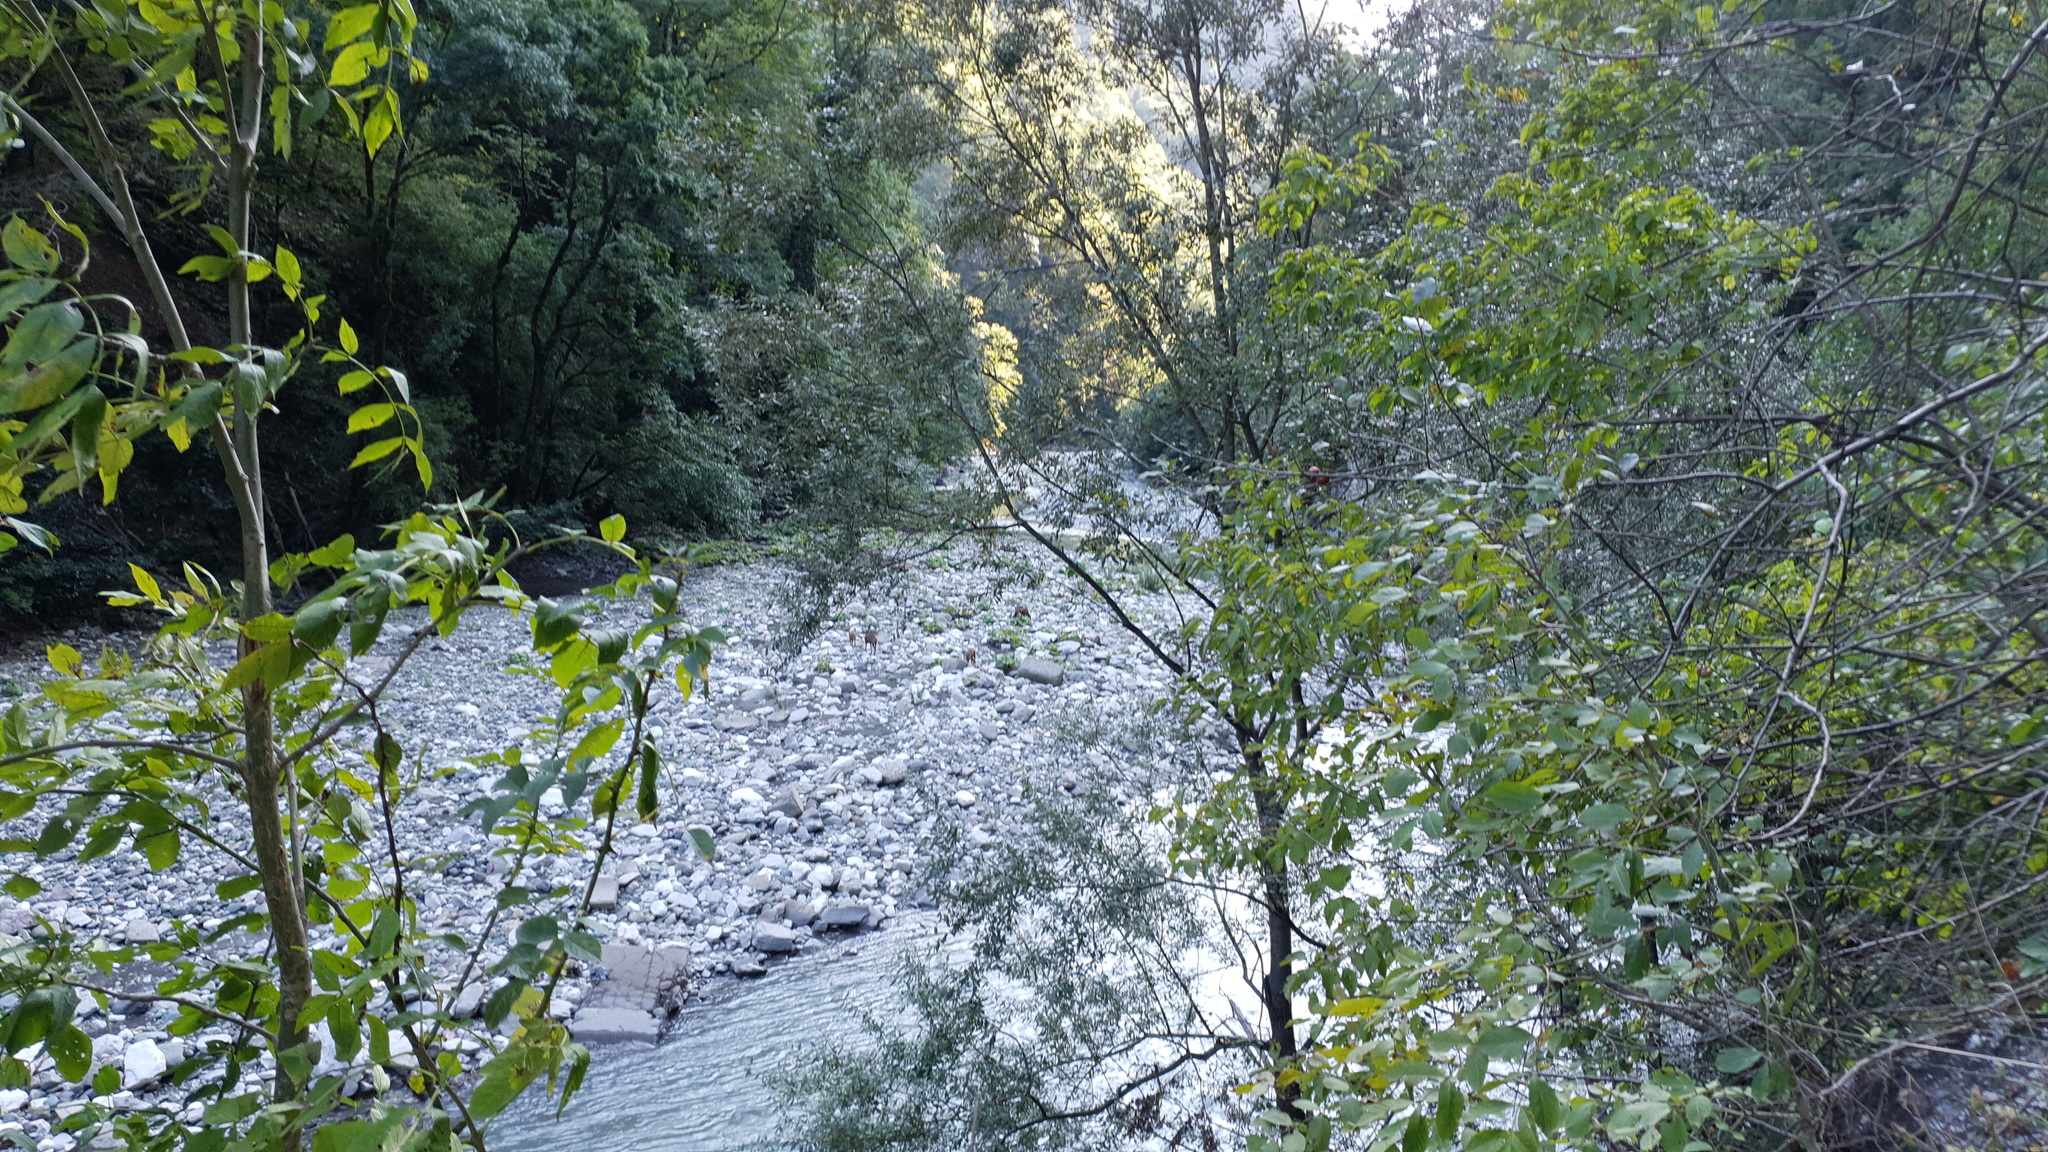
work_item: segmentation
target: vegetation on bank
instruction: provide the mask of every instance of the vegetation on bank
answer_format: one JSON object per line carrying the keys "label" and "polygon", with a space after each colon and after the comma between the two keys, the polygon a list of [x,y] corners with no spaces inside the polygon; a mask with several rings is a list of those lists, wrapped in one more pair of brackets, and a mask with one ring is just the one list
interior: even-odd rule
{"label": "vegetation on bank", "polygon": [[[296,1069],[313,1004],[352,1019],[398,1002],[413,936],[397,844],[360,877],[280,857],[284,817],[379,785],[315,751],[376,701],[345,669],[397,603],[428,603],[439,627],[486,600],[525,613],[565,695],[560,758],[508,769],[482,819],[551,844],[527,793],[578,772],[602,822],[645,775],[644,683],[683,660],[689,685],[717,637],[675,617],[668,575],[644,560],[613,591],[648,595],[648,625],[618,636],[498,578],[532,523],[605,521],[593,542],[623,549],[623,520],[674,535],[790,528],[814,620],[840,585],[887,568],[910,533],[1022,534],[1105,601],[1176,683],[1164,709],[1200,739],[1154,812],[1095,802],[1048,810],[1033,852],[960,860],[945,895],[978,949],[965,969],[922,976],[907,1030],[792,1081],[792,1139],[811,1148],[1214,1146],[1272,1149],[1851,1148],[1914,1122],[1885,1086],[1901,1055],[1964,1032],[2030,1028],[2048,988],[2042,634],[2048,30],[2039,6],[1528,0],[1423,5],[1370,47],[1268,0],[946,0],[916,5],[555,1],[440,8],[11,4],[4,10],[14,218],[6,227],[7,591],[26,610],[92,558],[43,538],[103,536],[145,561],[122,597],[172,620],[151,654],[94,671],[73,658],[5,727],[6,810],[45,822],[13,851],[134,850],[167,862],[204,781],[224,777],[251,818],[272,958],[178,977],[198,1016],[230,1015]],[[130,1116],[132,1145],[287,1147],[336,1100],[294,1072],[268,1101],[214,1112],[197,1133]],[[60,1052],[79,960],[61,935],[19,957],[10,1036]],[[466,1087],[420,1070],[420,1104],[379,1108],[374,1139],[436,1149],[486,1141]],[[485,1103],[577,1059],[534,996],[499,1005],[529,1022]],[[1189,946],[1243,956],[1257,1013],[1222,1021],[1184,991]],[[572,908],[492,962],[518,985],[584,952]],[[342,923],[334,987],[315,992],[303,940],[311,916]],[[1186,608],[1174,629],[1121,610],[1129,571]],[[188,557],[241,576],[166,595],[157,579]],[[185,637],[234,637],[240,661],[212,670]],[[377,732],[369,764],[388,774],[404,734]],[[337,843],[373,839],[374,815],[331,823]],[[1051,947],[1091,925],[1090,953]]]}

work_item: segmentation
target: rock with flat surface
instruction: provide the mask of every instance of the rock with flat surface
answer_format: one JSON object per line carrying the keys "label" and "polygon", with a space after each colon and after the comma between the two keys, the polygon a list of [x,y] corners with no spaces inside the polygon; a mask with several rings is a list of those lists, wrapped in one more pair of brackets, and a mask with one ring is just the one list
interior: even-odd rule
{"label": "rock with flat surface", "polygon": [[872,912],[872,906],[865,904],[842,904],[827,908],[819,918],[819,927],[831,929],[842,929],[858,927],[867,921]]}
{"label": "rock with flat surface", "polygon": [[573,1038],[582,1043],[656,1043],[659,1038],[659,1025],[651,1014],[640,1009],[617,1007],[584,1007],[577,1011],[569,1025]]}
{"label": "rock with flat surface", "polygon": [[784,789],[766,811],[772,814],[779,814],[800,819],[806,811],[801,799],[793,789]]}
{"label": "rock with flat surface", "polygon": [[689,967],[687,950],[678,948],[653,948],[635,944],[608,943],[603,946],[600,963],[605,978],[594,987],[584,1003],[585,1008],[629,1008],[667,1017],[679,1005],[687,991]]}
{"label": "rock with flat surface", "polygon": [[753,944],[754,948],[764,953],[790,953],[796,950],[797,942],[794,930],[777,924],[761,923],[754,928]]}
{"label": "rock with flat surface", "polygon": [[617,908],[620,890],[620,884],[617,877],[609,875],[600,875],[593,888],[590,899],[590,907],[595,910],[612,910]]}
{"label": "rock with flat surface", "polygon": [[1027,657],[1020,660],[1012,671],[1012,675],[1034,683],[1052,686],[1057,686],[1063,682],[1066,674],[1064,668],[1056,662],[1038,657]]}
{"label": "rock with flat surface", "polygon": [[161,942],[162,930],[153,922],[147,918],[138,916],[131,919],[125,924],[124,935],[126,942],[133,944],[144,944]]}

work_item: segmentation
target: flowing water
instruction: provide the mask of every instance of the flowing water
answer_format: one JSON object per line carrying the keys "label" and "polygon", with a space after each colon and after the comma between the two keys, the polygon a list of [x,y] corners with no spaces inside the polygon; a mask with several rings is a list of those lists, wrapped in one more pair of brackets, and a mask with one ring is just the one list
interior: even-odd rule
{"label": "flowing water", "polygon": [[766,1080],[781,1064],[821,1042],[857,1040],[863,1033],[860,1012],[887,1010],[894,985],[895,959],[914,933],[896,932],[862,938],[828,954],[791,960],[752,982],[727,982],[703,1002],[686,1006],[664,1043],[657,1048],[596,1048],[585,1085],[559,1120],[540,1104],[537,1090],[499,1119],[492,1131],[491,1147],[499,1152],[717,1152],[763,1143],[775,1134],[777,1103]]}

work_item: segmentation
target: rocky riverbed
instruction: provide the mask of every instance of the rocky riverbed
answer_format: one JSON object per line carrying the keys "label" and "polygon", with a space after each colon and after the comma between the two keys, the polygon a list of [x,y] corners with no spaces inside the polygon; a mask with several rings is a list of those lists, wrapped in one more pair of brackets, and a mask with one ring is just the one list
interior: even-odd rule
{"label": "rocky riverbed", "polygon": [[[711,691],[687,702],[671,687],[658,705],[653,733],[667,764],[660,819],[627,828],[597,882],[591,928],[606,942],[604,964],[586,967],[557,992],[556,1011],[589,1043],[654,1043],[710,980],[746,977],[847,934],[886,930],[922,905],[920,845],[941,825],[972,849],[1003,839],[1026,815],[1031,791],[1078,787],[1082,775],[1152,756],[1142,717],[1167,687],[1163,672],[1075,581],[1033,570],[1027,553],[990,565],[961,550],[923,558],[897,579],[844,606],[824,633],[793,660],[776,652],[778,570],[738,565],[692,572],[683,598],[694,621],[719,626],[734,638],[715,661]],[[468,759],[521,743],[554,702],[551,683],[506,672],[527,648],[524,623],[486,611],[409,662],[383,710],[423,779],[401,808],[397,832],[407,853],[455,853],[454,863],[409,880],[426,923],[474,934],[491,917],[504,863],[464,808],[496,775]],[[0,933],[26,934],[46,920],[105,943],[149,943],[182,922],[209,929],[242,909],[220,903],[212,887],[235,869],[194,846],[170,871],[152,872],[127,848],[88,863],[62,858],[23,866],[44,890],[24,903],[0,895]],[[124,1088],[101,1102],[120,1107],[184,1107],[165,1072],[212,1035],[170,1036],[171,1006],[144,999],[163,967],[136,963],[108,977],[106,1003],[85,1005],[100,1062],[122,1069]],[[28,1090],[0,1091],[0,1133],[18,1131],[47,1151],[72,1147],[50,1124],[85,1099],[42,1070]],[[460,955],[435,957],[441,993],[460,1016],[473,1015],[489,986],[458,982]],[[596,866],[593,852],[555,858],[522,882],[582,886]],[[43,672],[38,645],[0,667],[12,692],[33,692]],[[478,1024],[441,1044],[473,1064],[487,1058],[495,1038]],[[79,631],[56,638],[91,655],[102,645],[136,647],[142,636]],[[713,833],[717,859],[706,862],[690,842],[693,825]],[[1131,592],[1141,611],[1163,623],[1170,604]],[[367,1091],[369,1069],[329,1063]],[[260,946],[253,938],[228,936],[221,949]],[[255,1089],[271,1071],[252,1067],[243,1088]],[[363,659],[374,670],[391,652],[378,649]]]}

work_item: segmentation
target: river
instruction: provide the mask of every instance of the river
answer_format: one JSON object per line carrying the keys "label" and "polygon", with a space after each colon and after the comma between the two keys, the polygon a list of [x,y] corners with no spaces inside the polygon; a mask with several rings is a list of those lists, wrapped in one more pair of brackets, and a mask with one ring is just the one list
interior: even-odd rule
{"label": "river", "polygon": [[821,1042],[852,1040],[862,1035],[861,1012],[887,1009],[895,983],[892,976],[900,949],[919,934],[902,930],[863,937],[829,953],[798,958],[774,967],[755,981],[723,981],[705,1000],[686,1007],[661,1047],[597,1047],[585,1085],[559,1120],[534,1091],[500,1118],[490,1133],[495,1152],[721,1152],[731,1148],[772,1146],[778,1103],[766,1080],[784,1061]]}

